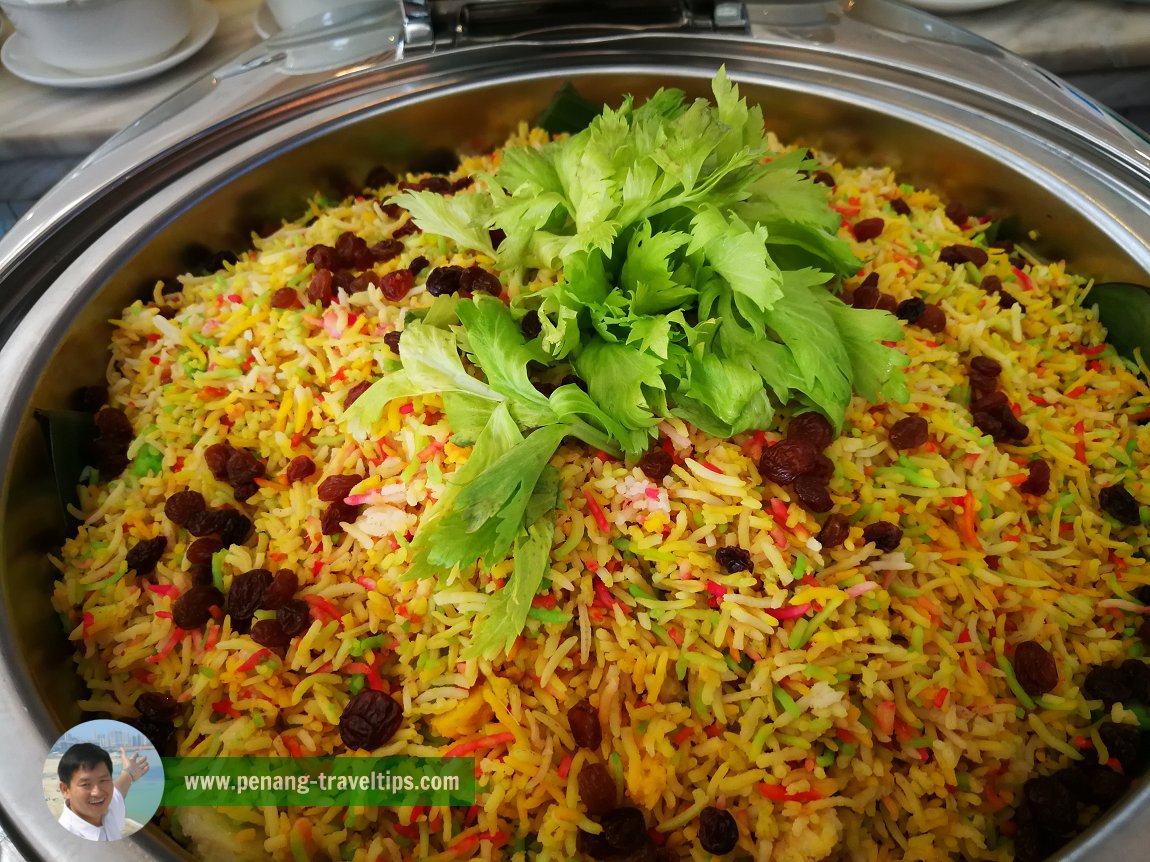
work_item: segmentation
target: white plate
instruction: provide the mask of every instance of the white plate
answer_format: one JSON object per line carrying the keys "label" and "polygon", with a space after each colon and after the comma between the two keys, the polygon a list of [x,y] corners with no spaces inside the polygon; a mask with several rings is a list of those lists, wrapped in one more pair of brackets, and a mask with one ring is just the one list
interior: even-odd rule
{"label": "white plate", "polygon": [[267,39],[281,31],[280,26],[274,17],[267,3],[263,2],[258,8],[253,17],[253,26],[258,35],[263,39]]}
{"label": "white plate", "polygon": [[192,0],[192,28],[188,36],[176,46],[172,53],[156,61],[138,67],[93,73],[74,72],[46,64],[31,54],[24,38],[17,32],[0,47],[0,61],[13,74],[30,82],[64,88],[96,88],[118,86],[148,78],[173,67],[194,54],[208,42],[215,32],[219,22],[219,13],[209,0]]}
{"label": "white plate", "polygon": [[1008,4],[1017,0],[902,0],[909,5],[933,12],[954,13],[982,10]]}

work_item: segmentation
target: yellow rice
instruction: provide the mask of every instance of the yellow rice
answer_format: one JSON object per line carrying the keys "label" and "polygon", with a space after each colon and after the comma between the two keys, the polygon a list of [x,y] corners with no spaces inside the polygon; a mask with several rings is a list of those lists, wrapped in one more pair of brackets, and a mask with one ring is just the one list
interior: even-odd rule
{"label": "yellow rice", "polygon": [[[317,312],[270,309],[275,289],[307,284],[306,249],[352,230],[373,244],[397,226],[373,197],[320,202],[218,274],[184,278],[175,318],[160,318],[157,302],[133,304],[116,320],[109,366],[110,403],[127,411],[137,435],[132,455],[146,442],[163,453],[162,473],[81,487],[80,532],[60,551],[55,599],[90,691],[84,710],[131,718],[141,690],[168,691],[186,705],[176,728],[182,755],[337,755],[345,752],[335,725],[349,696],[347,664],[373,661],[406,715],[399,733],[377,753],[434,756],[461,742],[507,731],[514,741],[478,753],[478,811],[387,809],[169,809],[170,828],[204,858],[293,859],[333,860],[574,859],[578,828],[596,829],[579,804],[576,776],[584,762],[604,758],[676,856],[702,861],[697,815],[708,804],[728,808],[741,826],[737,858],[779,862],[833,858],[865,860],[1012,859],[1007,823],[1025,778],[1101,752],[1073,741],[1091,737],[1091,707],[1078,688],[1088,667],[1139,652],[1128,612],[1098,606],[1150,581],[1130,530],[1118,530],[1097,509],[1097,489],[1117,481],[1145,500],[1150,431],[1130,418],[1150,408],[1150,388],[1109,348],[1087,360],[1081,349],[1103,343],[1105,332],[1079,301],[1088,283],[1056,261],[1028,266],[1029,291],[1000,249],[978,273],[937,263],[936,247],[974,241],[987,225],[955,226],[933,192],[900,188],[891,170],[827,164],[837,180],[834,200],[855,218],[884,217],[882,240],[857,244],[864,270],[899,300],[916,296],[941,304],[949,321],[943,335],[907,327],[909,403],[851,405],[843,435],[832,444],[834,509],[852,520],[849,540],[829,553],[817,542],[820,521],[756,471],[757,454],[785,425],[731,440],[714,439],[671,419],[659,430],[685,460],[657,487],[637,467],[566,444],[553,459],[564,484],[548,593],[568,622],[530,622],[510,661],[463,661],[472,618],[511,566],[458,574],[436,592],[430,582],[403,583],[409,537],[469,450],[454,445],[434,397],[389,405],[373,440],[357,444],[341,426],[343,398],[356,383],[378,378],[382,334],[401,327],[405,309],[429,303],[421,284],[398,305],[372,287]],[[306,593],[335,603],[340,620],[316,619],[280,660],[238,670],[259,646],[220,620],[211,650],[196,631],[154,662],[172,634],[171,598],[145,589],[123,560],[134,541],[164,534],[169,547],[150,581],[187,589],[186,534],[162,515],[167,496],[191,487],[216,506],[235,502],[203,465],[203,450],[224,439],[266,460],[268,478],[245,507],[255,520],[254,539],[227,552],[224,582],[251,568],[292,568]],[[955,395],[975,354],[1002,362],[1002,386],[1032,432],[1024,445],[1000,447],[976,429]],[[368,475],[359,492],[399,484],[401,493],[338,536],[321,536],[315,485],[327,475]],[[1058,663],[1060,684],[1028,713],[1009,689],[996,659],[1023,639],[1048,645]],[[383,274],[426,254],[433,266],[492,262],[417,233]],[[606,740],[600,753],[575,748],[565,713],[584,696],[598,709]],[[898,457],[885,430],[907,414],[929,419],[932,445]],[[1052,464],[1052,488],[1042,499],[1024,498],[1011,482],[1039,454]],[[905,536],[898,551],[883,555],[862,542],[862,526],[880,518],[900,522]],[[955,503],[970,493],[979,505],[977,549],[962,537]],[[755,572],[725,573],[714,560],[724,544],[750,550]],[[320,466],[316,476],[290,486],[282,477],[288,461],[305,452]],[[1022,305],[1005,311],[976,284],[994,273]],[[781,622],[766,611],[808,602],[823,610]],[[387,647],[355,659],[351,644],[374,634],[387,635]],[[492,166],[497,154],[465,161],[453,178]],[[532,284],[505,283],[511,296],[559,277],[540,272]],[[886,202],[898,195],[914,206],[911,216],[894,215]],[[1077,421],[1083,423],[1086,464],[1075,458]],[[243,717],[233,719],[210,706],[226,699]],[[539,144],[546,135],[523,129],[515,142]],[[599,527],[587,497],[601,505],[610,531]]]}

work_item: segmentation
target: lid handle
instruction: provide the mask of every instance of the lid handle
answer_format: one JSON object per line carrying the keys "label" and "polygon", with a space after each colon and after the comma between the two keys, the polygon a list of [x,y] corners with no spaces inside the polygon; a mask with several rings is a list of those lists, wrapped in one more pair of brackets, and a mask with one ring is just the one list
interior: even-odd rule
{"label": "lid handle", "polygon": [[448,22],[455,44],[489,42],[528,37],[565,36],[599,30],[625,31],[676,30],[746,30],[746,18],[742,3],[722,2],[700,2],[696,0],[495,0],[491,2],[475,2],[439,6],[440,14],[452,11],[451,7],[456,5],[454,25]]}

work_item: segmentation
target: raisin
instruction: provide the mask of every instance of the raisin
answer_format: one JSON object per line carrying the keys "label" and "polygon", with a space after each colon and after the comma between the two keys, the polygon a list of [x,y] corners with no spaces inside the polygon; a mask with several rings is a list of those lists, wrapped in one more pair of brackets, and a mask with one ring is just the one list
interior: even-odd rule
{"label": "raisin", "polygon": [[399,269],[384,275],[381,280],[380,285],[384,298],[394,303],[404,298],[414,285],[414,276],[412,271],[408,269]]}
{"label": "raisin", "polygon": [[236,510],[228,508],[220,512],[221,523],[219,533],[221,543],[225,548],[234,545],[242,545],[250,535],[253,526],[251,519]]}
{"label": "raisin", "polygon": [[600,747],[602,740],[602,733],[597,710],[585,698],[568,710],[568,720],[575,743],[578,747],[595,750]]}
{"label": "raisin", "polygon": [[905,322],[913,324],[917,322],[925,309],[926,302],[920,298],[915,297],[900,302],[895,312],[896,316]]}
{"label": "raisin", "polygon": [[363,477],[357,474],[334,475],[327,478],[320,483],[317,489],[317,496],[321,501],[328,502],[341,501],[348,496],[353,488],[358,484],[363,481]]}
{"label": "raisin", "polygon": [[1126,677],[1116,668],[1105,664],[1091,669],[1084,679],[1082,690],[1088,700],[1101,700],[1104,706],[1108,710],[1116,703],[1124,703],[1132,697],[1132,692]]}
{"label": "raisin", "polygon": [[969,406],[972,413],[979,412],[989,413],[997,416],[1005,407],[1009,412],[1010,402],[1005,393],[997,389],[997,383],[995,379],[972,374],[970,378],[971,390],[971,396]]}
{"label": "raisin", "polygon": [[615,856],[615,852],[607,843],[602,833],[591,833],[581,829],[577,834],[577,851],[580,856],[595,860],[610,860]]}
{"label": "raisin", "polygon": [[190,517],[184,526],[191,535],[199,537],[218,534],[225,521],[223,510],[205,510]]}
{"label": "raisin", "polygon": [[352,406],[359,397],[371,387],[372,383],[369,381],[362,381],[356,384],[350,389],[345,397],[342,409],[346,410]]}
{"label": "raisin", "polygon": [[1068,788],[1085,803],[1096,805],[1106,808],[1118,801],[1125,793],[1131,783],[1131,779],[1108,766],[1092,762],[1081,762],[1060,772],[1069,773],[1064,782]]}
{"label": "raisin", "polygon": [[1015,417],[1011,408],[1002,393],[994,393],[972,407],[972,420],[974,425],[985,434],[990,435],[996,442],[1019,441],[1024,440],[1028,435],[1028,428]]}
{"label": "raisin", "polygon": [[968,214],[966,208],[960,203],[953,202],[947,205],[944,210],[945,215],[957,226],[961,228],[965,225],[968,219]]}
{"label": "raisin", "polygon": [[991,274],[984,277],[981,281],[979,287],[984,291],[988,293],[997,294],[1001,292],[1003,288],[1002,279],[996,275]]}
{"label": "raisin", "polygon": [[290,569],[281,568],[274,575],[271,583],[266,586],[260,604],[260,608],[274,610],[280,608],[293,598],[299,587],[298,575]]}
{"label": "raisin", "polygon": [[442,195],[450,193],[452,189],[452,182],[445,177],[437,176],[432,176],[426,178],[420,182],[421,190]]}
{"label": "raisin", "polygon": [[474,177],[469,176],[465,176],[454,181],[451,185],[451,192],[453,193],[467,189],[474,185],[475,180]]}
{"label": "raisin", "polygon": [[250,637],[257,643],[270,649],[284,649],[290,645],[291,639],[278,619],[262,619],[250,624]]}
{"label": "raisin", "polygon": [[210,563],[214,554],[222,549],[223,545],[219,539],[213,536],[208,536],[197,539],[188,546],[185,553],[185,560],[194,565]]}
{"label": "raisin", "polygon": [[889,432],[889,439],[892,446],[897,450],[902,451],[916,448],[927,442],[929,438],[929,428],[927,420],[921,416],[909,416],[895,422]]}
{"label": "raisin", "polygon": [[179,710],[179,705],[173,697],[165,693],[148,691],[139,695],[135,702],[135,707],[141,716],[152,719],[171,720],[176,716]]}
{"label": "raisin", "polygon": [[383,342],[398,356],[400,353],[401,331],[392,331],[384,334],[382,338]]}
{"label": "raisin", "polygon": [[1111,757],[1119,762],[1125,775],[1133,776],[1138,773],[1143,763],[1141,744],[1141,734],[1138,727],[1116,723],[1111,721],[1104,721],[1098,728],[1099,736]]}
{"label": "raisin", "polygon": [[818,452],[822,452],[834,438],[833,426],[822,414],[812,411],[799,414],[791,419],[788,425],[786,435],[787,439],[807,443]]}
{"label": "raisin", "polygon": [[[876,284],[868,284],[870,277],[868,276],[867,280],[859,287],[854,291],[851,304],[854,308],[865,309],[874,309],[877,305],[880,296],[880,292]],[[876,275],[874,272],[870,275]]]}
{"label": "raisin", "polygon": [[540,336],[542,329],[540,317],[537,311],[532,310],[525,313],[520,322],[520,330],[525,339],[531,340]]}
{"label": "raisin", "polygon": [[894,296],[885,293],[881,293],[878,298],[875,308],[881,310],[889,312],[893,314],[897,311],[898,305],[898,301]]}
{"label": "raisin", "polygon": [[323,244],[318,244],[309,248],[306,253],[305,258],[306,262],[315,264],[315,270],[333,270],[337,265],[338,257],[334,248]]}
{"label": "raisin", "polygon": [[464,269],[460,266],[442,266],[434,269],[429,273],[425,284],[428,293],[433,296],[437,296],[457,293],[460,288],[460,282]]}
{"label": "raisin", "polygon": [[147,575],[153,571],[161,558],[167,546],[167,539],[163,536],[156,537],[137,542],[126,554],[126,563],[129,570],[133,570],[139,575]]}
{"label": "raisin", "polygon": [[648,450],[639,460],[638,465],[640,469],[652,482],[661,483],[671,471],[674,463],[673,457],[662,448]]}
{"label": "raisin", "polygon": [[863,533],[864,541],[875,544],[878,549],[889,552],[897,548],[902,538],[902,530],[896,524],[886,521],[878,521],[865,526]]}
{"label": "raisin", "polygon": [[958,266],[968,262],[973,264],[977,267],[981,267],[988,262],[989,257],[986,251],[975,246],[957,245],[942,247],[939,253],[939,261],[952,266]]}
{"label": "raisin", "polygon": [[402,708],[395,700],[381,692],[367,689],[353,696],[343,710],[339,723],[339,730],[342,741],[347,748],[371,750],[380,747],[390,740],[398,730],[403,718]]}
{"label": "raisin", "polygon": [[197,563],[189,566],[188,573],[193,586],[206,585],[215,583],[211,563]]}
{"label": "raisin", "polygon": [[463,270],[459,280],[459,290],[474,294],[482,292],[498,297],[503,291],[503,287],[498,278],[490,272],[476,265]]}
{"label": "raisin", "polygon": [[833,501],[826,486],[826,482],[816,476],[808,474],[797,478],[794,483],[794,491],[799,504],[808,511],[815,513],[822,513],[829,512],[833,506]]}
{"label": "raisin", "polygon": [[259,489],[258,484],[253,481],[243,481],[237,483],[232,486],[233,498],[240,502],[245,502],[258,493]]}
{"label": "raisin", "polygon": [[1078,821],[1078,803],[1074,796],[1056,776],[1035,776],[1024,783],[1022,790],[1022,798],[1027,812],[1039,826],[1059,834],[1064,834],[1067,829],[1073,830]]}
{"label": "raisin", "polygon": [[203,495],[196,491],[189,490],[176,493],[167,498],[164,508],[164,515],[177,526],[185,526],[192,517],[206,510],[206,505]]}
{"label": "raisin", "polygon": [[419,256],[412,260],[408,267],[408,271],[414,276],[418,275],[420,272],[428,266],[430,262],[426,256]]}
{"label": "raisin", "polygon": [[352,271],[345,269],[339,269],[332,272],[332,281],[333,299],[334,293],[340,290],[348,291],[355,279],[355,275]]}
{"label": "raisin", "polygon": [[842,545],[849,536],[849,523],[846,517],[837,513],[829,516],[824,522],[817,538],[823,548],[833,548]]}
{"label": "raisin", "polygon": [[644,815],[639,809],[631,806],[623,806],[607,812],[599,819],[603,828],[602,835],[606,843],[615,854],[630,853],[650,843]]}
{"label": "raisin", "polygon": [[923,329],[937,334],[945,331],[946,321],[946,317],[944,312],[938,305],[930,303],[926,303],[922,313],[916,322],[916,325]]}
{"label": "raisin", "polygon": [[333,301],[335,294],[334,277],[331,269],[317,269],[313,274],[306,291],[307,300],[311,303],[318,303],[323,306],[329,305]]}
{"label": "raisin", "polygon": [[1137,526],[1141,523],[1138,501],[1120,484],[1103,488],[1099,493],[1099,502],[1103,511],[1122,523],[1131,526]]}
{"label": "raisin", "polygon": [[352,232],[346,231],[338,237],[334,246],[338,264],[344,268],[351,268],[356,266],[361,250],[369,251],[366,241]]}
{"label": "raisin", "polygon": [[816,456],[813,466],[805,475],[817,480],[825,486],[833,478],[835,471],[834,462],[824,454],[820,454]]}
{"label": "raisin", "polygon": [[304,306],[296,289],[288,287],[284,287],[276,290],[271,299],[271,307],[277,309],[300,309]]}
{"label": "raisin", "polygon": [[998,303],[1000,308],[1007,310],[1021,304],[1017,298],[1005,291],[1002,291],[998,296]]}
{"label": "raisin", "polygon": [[885,226],[884,220],[880,217],[875,217],[858,221],[853,226],[852,231],[854,236],[857,241],[868,241],[876,238],[882,234]]}
{"label": "raisin", "polygon": [[196,629],[206,624],[211,617],[211,607],[224,607],[224,598],[218,589],[210,585],[194,586],[177,598],[172,607],[172,620],[177,627],[186,630]]}
{"label": "raisin", "polygon": [[723,855],[729,853],[737,846],[739,838],[739,831],[737,823],[732,815],[728,811],[709,806],[700,813],[698,837],[700,845],[706,852],[716,855]]}
{"label": "raisin", "polygon": [[1051,470],[1049,465],[1043,458],[1036,458],[1029,463],[1029,476],[1018,487],[1020,492],[1038,496],[1044,495],[1050,488]]}
{"label": "raisin", "polygon": [[998,383],[996,379],[982,376],[972,372],[970,376],[970,410],[975,411],[995,411],[1001,406],[1009,403],[1006,395],[997,389]]}
{"label": "raisin", "polygon": [[250,453],[245,450],[233,449],[227,461],[227,481],[233,485],[251,481],[256,478],[263,477],[265,473],[265,468],[263,463]]}
{"label": "raisin", "polygon": [[374,261],[378,263],[385,263],[397,257],[402,254],[405,248],[404,244],[397,240],[391,239],[387,239],[374,244],[370,248]]}
{"label": "raisin", "polygon": [[824,185],[833,188],[836,184],[833,175],[823,169],[815,173],[812,181],[815,183]]}
{"label": "raisin", "polygon": [[285,634],[290,638],[301,634],[309,628],[311,624],[310,606],[304,600],[292,599],[283,604],[277,611],[277,619]]}
{"label": "raisin", "polygon": [[900,215],[905,216],[911,214],[911,209],[904,199],[900,198],[894,198],[889,202],[893,211]]}
{"label": "raisin", "polygon": [[617,789],[615,781],[607,767],[597,762],[590,762],[583,765],[577,777],[580,798],[589,813],[594,815],[603,814],[615,808],[617,801]]}
{"label": "raisin", "polygon": [[970,360],[970,366],[972,373],[985,377],[994,378],[999,376],[1002,371],[1002,367],[999,362],[989,357],[983,356],[976,356]]}
{"label": "raisin", "polygon": [[[370,287],[379,287],[381,283],[381,277],[373,271],[370,270],[356,277],[347,288],[348,294],[353,294],[365,291]],[[399,271],[406,273],[406,270]]]}
{"label": "raisin", "polygon": [[101,438],[108,441],[129,442],[134,438],[134,433],[129,419],[124,411],[111,407],[102,407],[95,415],[94,419],[97,431]]}
{"label": "raisin", "polygon": [[273,577],[271,572],[266,569],[258,568],[244,572],[234,578],[227,594],[227,613],[232,617],[233,623],[239,620],[249,620],[260,607],[266,588],[271,584]]}
{"label": "raisin", "polygon": [[321,531],[323,535],[333,535],[343,532],[343,523],[354,523],[359,513],[361,507],[348,505],[342,501],[331,502],[321,518]]}
{"label": "raisin", "polygon": [[810,442],[805,440],[801,441],[788,439],[766,449],[762,454],[759,465],[760,473],[766,478],[781,485],[791,484],[797,477],[806,473],[814,466],[815,458],[818,452]]}
{"label": "raisin", "polygon": [[399,239],[409,235],[423,232],[410,216],[404,223],[392,231],[392,238]]}
{"label": "raisin", "polygon": [[1057,686],[1059,679],[1057,665],[1051,653],[1040,644],[1034,641],[1024,641],[1015,647],[1012,663],[1018,683],[1028,695],[1036,697],[1051,691]]}
{"label": "raisin", "polygon": [[229,444],[222,442],[210,446],[205,450],[203,455],[205,464],[215,479],[222,481],[227,481],[227,469],[231,454],[235,451]]}
{"label": "raisin", "polygon": [[99,472],[101,481],[106,481],[119,475],[128,466],[127,450],[130,443],[123,441],[97,438],[93,441],[92,448],[93,464]]}
{"label": "raisin", "polygon": [[1132,693],[1132,698],[1144,705],[1150,705],[1150,665],[1136,659],[1128,659],[1122,663],[1119,669],[1124,677]]}
{"label": "raisin", "polygon": [[749,551],[737,546],[725,546],[718,549],[715,554],[716,560],[725,571],[732,574],[744,571],[754,571],[754,566]]}
{"label": "raisin", "polygon": [[288,483],[294,483],[305,479],[311,476],[315,473],[317,468],[312,458],[306,455],[299,455],[290,462],[286,470],[285,477]]}

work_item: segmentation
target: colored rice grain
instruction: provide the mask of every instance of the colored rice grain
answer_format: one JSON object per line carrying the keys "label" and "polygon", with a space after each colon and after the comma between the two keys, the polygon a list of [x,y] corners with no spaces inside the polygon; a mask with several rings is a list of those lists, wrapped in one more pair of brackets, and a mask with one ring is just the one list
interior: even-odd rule
{"label": "colored rice grain", "polygon": [[[1006,252],[991,247],[982,269],[940,263],[938,249],[955,244],[986,246],[978,219],[957,228],[934,193],[900,186],[890,169],[828,166],[845,222],[882,218],[884,226],[852,288],[873,272],[883,293],[939,305],[947,319],[942,333],[907,325],[909,404],[852,403],[843,435],[831,443],[833,508],[851,523],[846,542],[828,552],[817,541],[821,520],[797,506],[791,489],[763,481],[748,450],[767,439],[716,440],[673,418],[660,427],[676,466],[656,485],[640,469],[569,443],[554,457],[564,489],[548,581],[511,658],[493,664],[463,658],[474,617],[511,571],[509,560],[486,574],[461,571],[442,584],[403,581],[411,538],[470,450],[454,443],[435,397],[391,404],[374,439],[360,446],[344,435],[339,421],[349,391],[396,363],[380,340],[430,300],[423,283],[434,266],[492,264],[419,232],[403,236],[404,252],[374,269],[383,276],[424,256],[431,262],[398,304],[372,285],[325,308],[272,309],[275,291],[308,284],[307,248],[351,230],[373,245],[402,224],[370,196],[314,206],[218,274],[182,278],[183,294],[129,306],[115,325],[108,376],[111,403],[127,411],[138,438],[160,454],[159,470],[81,487],[79,534],[62,548],[54,597],[90,691],[81,708],[127,718],[144,689],[172,693],[183,705],[175,733],[181,755],[341,755],[338,715],[356,691],[386,691],[403,706],[403,724],[377,754],[475,756],[481,794],[474,810],[330,809],[172,809],[168,823],[205,858],[386,860],[575,858],[578,828],[598,829],[579,804],[576,777],[591,755],[572,744],[566,712],[586,697],[599,713],[605,748],[628,800],[645,809],[673,858],[707,859],[697,840],[698,812],[717,804],[734,813],[742,836],[732,859],[1011,859],[1011,843],[1001,825],[1027,777],[1065,765],[1093,725],[1080,685],[1088,667],[1125,657],[1133,642],[1123,597],[1150,578],[1132,537],[1098,510],[1097,490],[1116,481],[1147,500],[1150,432],[1131,418],[1150,409],[1148,385],[1108,348],[1099,321],[1077,304],[1088,283],[1052,261],[1016,269]],[[266,461],[266,478],[242,508],[254,521],[253,538],[221,552],[222,585],[253,568],[294,570],[313,619],[282,657],[268,654],[224,617],[206,634],[174,628],[171,602],[193,584],[184,553],[192,537],[163,517],[164,501],[176,491],[197,490],[212,508],[236,504],[230,488],[206,471],[203,451],[224,440]],[[975,354],[1001,363],[1000,386],[1031,433],[1023,444],[999,445],[972,424],[965,367]],[[1025,639],[1049,645],[1060,674],[1056,690],[1027,704],[999,658]],[[316,486],[330,475],[364,476],[354,491],[358,514],[341,533],[325,534]],[[169,549],[148,579],[123,569],[130,540],[165,535]],[[907,414],[928,419],[930,444],[896,453],[884,430]],[[1052,467],[1050,493],[1026,498],[1014,479],[1039,455]],[[902,527],[901,543],[885,554],[865,545],[862,528],[882,519]],[[754,571],[726,572],[714,552],[731,544],[750,552]],[[1019,303],[1005,309],[978,284],[995,274]],[[302,454],[318,465],[314,477],[282,482],[288,463]],[[489,167],[495,157],[465,160],[452,180]],[[533,284],[506,283],[510,297],[559,277],[541,271]],[[1097,369],[1084,375],[1084,350]]]}

